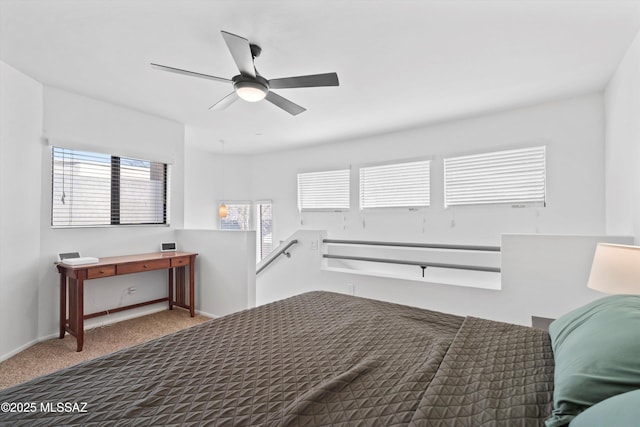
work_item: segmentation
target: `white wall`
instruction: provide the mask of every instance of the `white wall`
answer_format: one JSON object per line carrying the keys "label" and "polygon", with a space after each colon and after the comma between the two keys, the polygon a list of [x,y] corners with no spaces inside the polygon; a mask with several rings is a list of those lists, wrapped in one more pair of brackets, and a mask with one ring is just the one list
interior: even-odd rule
{"label": "white wall", "polygon": [[256,285],[255,267],[256,263],[255,252],[250,249],[255,247],[255,231],[189,230],[176,230],[176,238],[184,247],[188,247],[190,251],[198,253],[196,264],[196,280],[195,285],[196,309],[203,314],[216,317],[225,315],[255,306],[256,297],[255,293]]}
{"label": "white wall", "polygon": [[[211,130],[186,125],[185,131],[185,215],[184,222],[185,228],[202,229],[218,229],[218,207],[221,200],[252,200],[251,165],[248,156],[222,154],[222,145]],[[228,148],[232,148],[233,142],[228,140],[224,145]]]}
{"label": "white wall", "polygon": [[605,92],[606,120],[606,232],[613,234],[629,234],[635,236],[635,244],[640,244],[640,83],[640,32],[634,40],[609,83]]}
{"label": "white wall", "polygon": [[[619,244],[631,244],[632,240],[631,236],[591,235],[572,236],[564,235],[504,235],[502,239],[502,284],[501,299],[484,301],[478,308],[482,312],[493,311],[510,315],[501,320],[515,323],[530,324],[530,316],[556,318],[574,309],[606,295],[586,287],[596,246],[600,242]],[[475,301],[466,301],[470,305],[474,305]]]}
{"label": "white wall", "polygon": [[[294,266],[296,256],[261,274],[257,280],[258,304],[314,288],[349,292],[352,287],[357,295],[466,315],[472,315],[529,325],[531,315],[555,317],[599,295],[584,288],[596,241],[612,239],[629,243],[629,239],[605,237],[604,100],[601,92],[519,109],[362,139],[256,156],[252,160],[254,198],[272,198],[274,206],[276,240],[286,240],[290,234],[304,237],[304,230],[326,230],[330,238],[495,245],[503,245],[501,290],[485,289],[328,271],[315,272],[307,265],[301,270]],[[547,148],[547,207],[479,206],[444,209],[442,157],[544,144]],[[389,210],[362,213],[358,210],[357,169],[360,164],[432,155],[431,207],[421,211]],[[301,170],[314,170],[352,166],[352,209],[344,213],[298,213],[296,203],[296,173]],[[295,250],[312,260],[317,254],[308,254],[312,244],[303,239]],[[504,234],[532,234],[515,242]]]}
{"label": "white wall", "polygon": [[[291,257],[287,257],[283,254],[273,259],[256,278],[256,304],[259,305],[285,298],[301,293],[320,289],[338,292],[347,292],[344,282],[334,281],[335,287],[330,281],[322,280],[325,274],[321,270],[323,249],[321,241],[326,237],[326,231],[310,230],[299,230],[279,246],[274,248],[274,254],[292,240],[297,240],[296,244],[292,245],[287,251]],[[258,264],[261,269],[274,255],[267,257]]]}
{"label": "white wall", "polygon": [[531,326],[531,316],[554,318],[605,295],[586,288],[591,263],[597,242],[630,243],[631,237],[601,236],[531,235],[504,235],[502,239],[501,268],[502,290],[495,290],[389,278],[320,270],[321,254],[327,248],[317,247],[313,243],[322,240],[325,232],[309,230],[300,230],[290,237],[300,242],[291,248],[291,259],[278,259],[260,274],[257,281],[257,305],[262,304],[312,290],[324,290],[349,294],[466,316],[468,315]]}
{"label": "white wall", "polygon": [[[45,87],[4,63],[0,62],[0,251],[0,291],[6,304],[0,315],[0,323],[7,326],[0,344],[0,361],[41,339],[58,335],[59,278],[53,263],[60,252],[79,251],[84,255],[99,257],[157,251],[161,241],[177,241],[179,249],[201,252],[197,259],[196,311],[220,316],[255,305],[255,233],[218,233],[182,230],[185,224],[185,187],[188,191],[192,224],[215,225],[217,209],[207,213],[201,201],[223,198],[215,171],[229,168],[231,175],[228,194],[249,199],[250,178],[246,159],[238,156],[215,157],[204,151],[185,151],[183,124],[178,123],[52,87]],[[151,226],[53,229],[50,225],[51,205],[51,145],[167,162],[171,165],[171,226]],[[85,314],[166,296],[166,272],[158,271],[85,282]],[[164,308],[167,304],[157,304],[86,321],[86,327],[113,322]],[[195,167],[189,169],[188,182],[185,178],[185,152]],[[126,289],[132,285],[138,289],[134,295],[129,295]]]}
{"label": "white wall", "polygon": [[[259,155],[252,157],[252,193],[254,199],[273,199],[275,241],[285,239],[299,228],[328,230],[330,237],[402,241],[417,241],[499,245],[501,233],[531,233],[604,234],[604,114],[602,93],[596,93],[559,101],[420,128],[319,146]],[[509,206],[488,206],[443,208],[443,157],[535,145],[547,145],[547,206],[543,208],[513,208]],[[357,191],[357,167],[362,164],[398,159],[414,158],[418,156],[433,156],[431,179],[431,206],[421,211],[396,210],[361,213],[358,208]],[[346,167],[352,165],[352,209],[345,213],[313,213],[297,214],[296,173],[301,170],[313,170]]]}
{"label": "white wall", "polygon": [[[55,88],[44,87],[44,134],[49,138],[49,144],[171,163],[171,226],[147,226],[62,229],[54,229],[50,227],[51,203],[51,151],[49,146],[41,146],[39,156],[42,178],[37,192],[40,196],[43,209],[40,217],[41,243],[39,318],[39,337],[55,334],[58,329],[58,274],[53,264],[59,252],[80,251],[83,255],[101,257],[158,251],[160,242],[175,240],[174,229],[182,228],[184,220],[184,130],[181,124]],[[85,287],[85,313],[123,306],[166,296],[166,271],[146,272],[86,282]],[[144,307],[86,321],[87,326],[115,321],[155,309],[160,309],[163,305]],[[129,296],[126,289],[134,285],[138,290],[135,294]]]}
{"label": "white wall", "polygon": [[0,60],[0,292],[2,304],[0,311],[0,324],[4,326],[0,343],[0,361],[17,352],[38,338],[38,309],[40,246],[40,216],[41,204],[39,193],[42,172],[40,165],[42,114],[42,85]]}

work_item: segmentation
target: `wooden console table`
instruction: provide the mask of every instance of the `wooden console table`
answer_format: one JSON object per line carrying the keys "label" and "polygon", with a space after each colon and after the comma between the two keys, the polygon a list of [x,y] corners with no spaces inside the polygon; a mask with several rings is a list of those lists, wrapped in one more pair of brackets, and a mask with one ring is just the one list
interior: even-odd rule
{"label": "wooden console table", "polygon": [[[60,275],[60,339],[64,338],[66,331],[77,338],[77,352],[82,351],[84,338],[84,320],[146,305],[167,301],[170,310],[175,306],[189,309],[191,317],[195,316],[194,303],[194,272],[196,253],[182,252],[160,252],[156,253],[100,258],[98,263],[79,265],[69,265],[62,262],[56,264]],[[84,314],[84,281],[93,279],[163,269],[168,269],[168,297],[88,314]],[[188,305],[185,284],[186,266],[189,266]],[[67,282],[69,287],[68,296],[69,317],[67,319]],[[174,297],[174,276],[175,278],[175,300]]]}

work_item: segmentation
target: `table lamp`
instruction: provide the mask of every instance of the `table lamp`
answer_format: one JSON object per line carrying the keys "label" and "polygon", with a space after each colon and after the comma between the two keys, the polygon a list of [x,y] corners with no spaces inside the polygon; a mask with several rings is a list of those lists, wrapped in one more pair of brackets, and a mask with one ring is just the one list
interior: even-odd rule
{"label": "table lamp", "polygon": [[610,294],[640,294],[640,247],[634,246],[622,245],[603,243],[598,243],[595,253],[587,286],[589,288],[602,292]]}

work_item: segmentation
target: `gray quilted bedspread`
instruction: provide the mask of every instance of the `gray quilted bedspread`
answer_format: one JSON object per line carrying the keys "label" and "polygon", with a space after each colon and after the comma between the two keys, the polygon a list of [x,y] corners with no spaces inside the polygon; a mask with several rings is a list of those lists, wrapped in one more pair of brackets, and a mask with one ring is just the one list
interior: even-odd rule
{"label": "gray quilted bedspread", "polygon": [[481,426],[539,426],[551,412],[553,384],[553,357],[547,332],[481,319],[461,317],[383,302],[324,292],[313,292],[217,319],[155,340],[68,368],[0,392],[0,402],[34,403],[30,412],[0,412],[0,425],[141,426],[312,426],[316,425],[373,426]]}

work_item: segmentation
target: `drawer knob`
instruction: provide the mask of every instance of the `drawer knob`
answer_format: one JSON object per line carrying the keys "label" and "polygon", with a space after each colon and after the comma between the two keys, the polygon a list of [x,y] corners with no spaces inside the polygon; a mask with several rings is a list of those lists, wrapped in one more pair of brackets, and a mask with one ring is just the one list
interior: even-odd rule
{"label": "drawer knob", "polygon": [[148,268],[147,264],[145,264],[144,263],[143,268]]}
{"label": "drawer knob", "polygon": [[100,275],[101,274],[104,274],[105,273],[104,270],[99,270]]}

